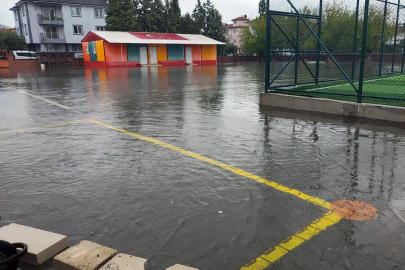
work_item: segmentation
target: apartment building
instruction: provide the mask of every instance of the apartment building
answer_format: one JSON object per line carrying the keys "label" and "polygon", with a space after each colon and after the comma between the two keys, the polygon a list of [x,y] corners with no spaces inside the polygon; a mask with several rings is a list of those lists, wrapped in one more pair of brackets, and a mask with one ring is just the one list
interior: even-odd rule
{"label": "apartment building", "polygon": [[225,29],[225,36],[228,42],[235,44],[238,48],[238,53],[242,53],[242,48],[243,44],[241,38],[241,36],[243,29],[249,27],[248,22],[251,20],[247,19],[247,18],[246,14],[245,16],[238,17],[232,20],[233,24],[226,24],[222,27]]}
{"label": "apartment building", "polygon": [[105,9],[107,6],[107,0],[23,0],[17,2],[14,7],[10,9],[14,14],[16,31],[18,35],[24,36],[29,50],[37,52],[74,52],[75,58],[82,58],[83,54],[81,41],[90,30],[104,31],[105,25]]}

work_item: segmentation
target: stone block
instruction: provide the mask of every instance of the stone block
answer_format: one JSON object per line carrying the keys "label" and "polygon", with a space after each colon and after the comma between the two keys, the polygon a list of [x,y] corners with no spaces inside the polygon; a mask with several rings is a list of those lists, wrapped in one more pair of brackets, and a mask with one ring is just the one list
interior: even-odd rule
{"label": "stone block", "polygon": [[178,264],[175,265],[170,267],[165,270],[198,270],[197,268],[193,268],[191,267],[185,266]]}
{"label": "stone block", "polygon": [[53,263],[53,268],[56,270],[97,270],[99,269],[118,253],[116,250],[88,241],[84,240],[66,250],[55,257]]}
{"label": "stone block", "polygon": [[21,260],[25,262],[30,264],[37,265],[41,264],[45,262],[64,250],[69,246],[68,240],[66,236],[29,227],[21,225],[15,224],[11,224],[0,228],[0,239],[11,243],[15,243],[19,242],[24,243],[28,245],[28,252]]}
{"label": "stone block", "polygon": [[110,261],[106,264],[99,269],[101,270],[145,270],[145,265],[147,261],[146,259],[124,254],[119,254],[116,256]]}

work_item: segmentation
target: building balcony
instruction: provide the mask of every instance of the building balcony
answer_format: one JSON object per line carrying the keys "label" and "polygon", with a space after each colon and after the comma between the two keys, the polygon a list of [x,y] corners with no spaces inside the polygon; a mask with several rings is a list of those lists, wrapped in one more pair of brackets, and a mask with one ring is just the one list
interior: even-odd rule
{"label": "building balcony", "polygon": [[59,36],[59,34],[57,33],[40,33],[40,42],[43,43],[66,43],[66,39],[63,37]]}
{"label": "building balcony", "polygon": [[50,16],[43,16],[42,14],[38,14],[37,17],[39,25],[57,25],[62,26],[64,25],[64,21],[62,17]]}

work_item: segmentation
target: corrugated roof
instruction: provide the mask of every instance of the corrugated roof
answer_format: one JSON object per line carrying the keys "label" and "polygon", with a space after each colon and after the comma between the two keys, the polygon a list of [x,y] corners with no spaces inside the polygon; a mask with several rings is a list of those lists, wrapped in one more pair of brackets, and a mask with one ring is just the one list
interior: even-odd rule
{"label": "corrugated roof", "polygon": [[[215,45],[223,45],[224,43],[215,40],[202,35],[188,34],[175,34],[147,33],[132,33],[128,32],[108,31],[90,31],[84,38],[82,41],[83,42],[93,41],[102,39],[110,43],[121,43],[144,44],[184,44]],[[176,35],[182,38],[167,39],[167,35]],[[143,39],[138,36],[149,35],[149,37]],[[156,37],[156,39],[153,38]]]}

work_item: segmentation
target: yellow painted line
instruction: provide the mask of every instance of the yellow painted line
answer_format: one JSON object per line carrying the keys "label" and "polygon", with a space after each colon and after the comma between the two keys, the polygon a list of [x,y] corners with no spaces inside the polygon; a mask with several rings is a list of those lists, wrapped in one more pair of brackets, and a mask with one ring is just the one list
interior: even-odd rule
{"label": "yellow painted line", "polygon": [[329,210],[331,205],[330,203],[319,198],[314,197],[294,189],[291,189],[285,186],[279,184],[273,181],[268,180],[229,165],[183,149],[154,139],[131,132],[97,121],[90,120],[89,122],[126,134],[144,141],[146,141],[172,150],[205,162],[210,164],[224,169],[239,175],[250,179],[260,183],[264,184],[282,192],[293,195],[308,202],[312,203],[316,205],[321,206]]}
{"label": "yellow painted line", "polygon": [[296,248],[320,233],[321,231],[325,231],[328,227],[338,223],[342,218],[335,214],[329,211],[319,219],[316,220],[307,227],[297,233],[289,238],[283,241],[274,248],[268,251],[252,261],[239,270],[262,270],[266,268],[273,263],[280,259],[284,256],[290,251]]}
{"label": "yellow painted line", "polygon": [[28,128],[24,129],[14,130],[8,131],[4,131],[0,132],[0,134],[14,133],[21,132],[25,132],[33,130],[47,128],[63,126],[77,124],[85,122],[83,121],[74,121],[76,122],[71,122],[63,123],[52,125],[37,127]]}

